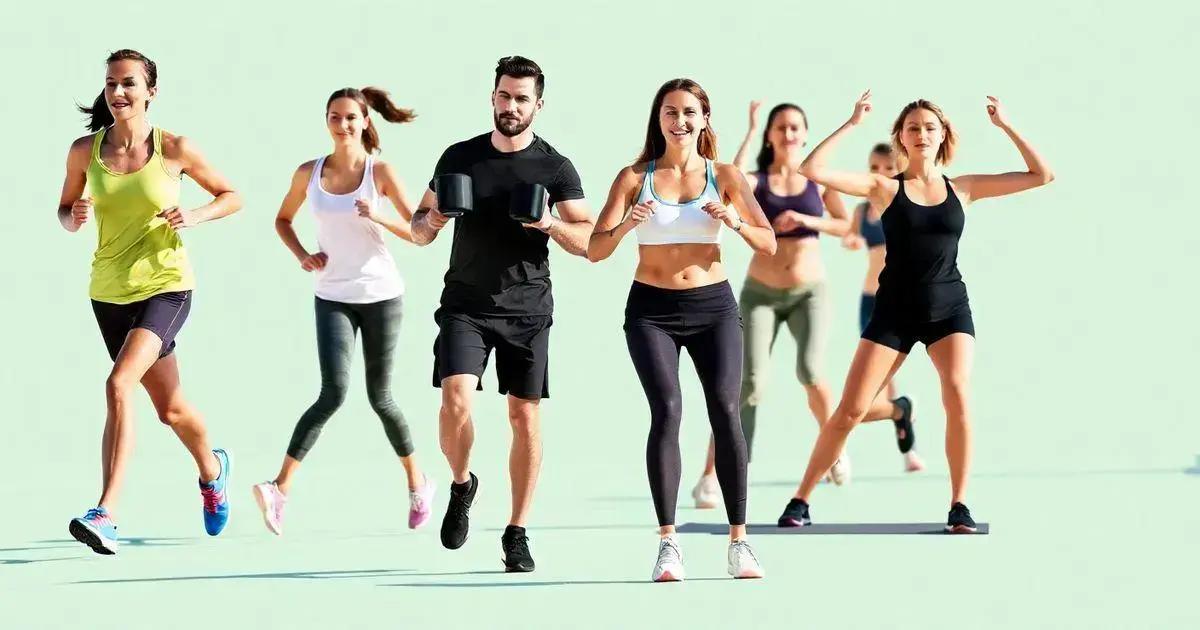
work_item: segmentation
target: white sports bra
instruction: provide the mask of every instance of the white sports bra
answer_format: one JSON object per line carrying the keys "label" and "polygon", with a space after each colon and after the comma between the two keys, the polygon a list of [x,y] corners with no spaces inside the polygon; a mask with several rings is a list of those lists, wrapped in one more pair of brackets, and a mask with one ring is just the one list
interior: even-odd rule
{"label": "white sports bra", "polygon": [[654,160],[648,164],[637,202],[655,201],[657,206],[653,215],[635,229],[639,245],[648,245],[698,243],[719,243],[722,222],[711,217],[703,210],[703,206],[712,201],[721,202],[712,160],[706,160],[706,186],[697,198],[685,203],[671,203],[663,201],[655,192],[653,186]]}

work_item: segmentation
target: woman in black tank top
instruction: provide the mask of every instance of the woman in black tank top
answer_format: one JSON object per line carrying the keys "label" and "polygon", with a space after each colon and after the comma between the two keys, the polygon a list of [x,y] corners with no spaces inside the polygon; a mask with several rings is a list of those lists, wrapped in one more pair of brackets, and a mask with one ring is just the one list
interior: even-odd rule
{"label": "woman in black tank top", "polygon": [[1050,183],[1054,176],[1045,162],[1011,126],[998,100],[988,96],[987,112],[992,123],[1006,133],[1024,158],[1027,171],[989,175],[965,175],[950,179],[941,170],[954,156],[957,135],[939,107],[923,99],[907,104],[893,125],[892,140],[900,159],[901,173],[892,179],[880,175],[833,171],[826,166],[834,145],[865,118],[872,108],[869,90],[857,101],[851,118],[813,151],[800,167],[804,177],[843,193],[868,198],[874,206],[886,208],[881,216],[888,249],[875,309],[852,362],[839,405],[822,428],[801,484],[780,520],[780,526],[810,524],[808,499],[820,478],[840,454],[850,432],[861,420],[918,340],[924,344],[940,379],[947,423],[946,448],[951,475],[951,509],[945,531],[968,534],[977,530],[964,501],[970,459],[969,384],[974,347],[974,329],[965,285],[957,267],[958,242],[965,224],[964,207],[975,200],[1011,194]]}

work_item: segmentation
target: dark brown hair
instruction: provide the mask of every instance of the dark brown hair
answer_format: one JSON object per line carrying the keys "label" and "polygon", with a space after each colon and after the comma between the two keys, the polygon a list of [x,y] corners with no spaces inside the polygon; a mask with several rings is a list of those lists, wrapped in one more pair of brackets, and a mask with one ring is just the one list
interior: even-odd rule
{"label": "dark brown hair", "polygon": [[502,76],[508,76],[514,78],[522,78],[535,77],[535,89],[537,98],[541,99],[544,91],[545,78],[541,68],[537,63],[525,57],[515,55],[501,58],[497,63],[495,74],[494,90],[498,85]]}
{"label": "dark brown hair", "polygon": [[891,144],[882,142],[874,145],[871,151],[871,155],[876,155],[889,158],[894,158],[894,149]]}
{"label": "dark brown hair", "polygon": [[[413,120],[416,116],[412,109],[401,109],[392,101],[388,92],[378,87],[366,87],[360,90],[352,88],[343,88],[332,93],[327,101],[326,112],[334,101],[341,98],[347,98],[354,101],[359,105],[364,118],[370,117],[368,108],[375,110],[386,121],[396,123],[404,123]],[[373,153],[380,149],[380,142],[378,133],[374,125],[369,125],[362,131],[362,142],[367,151]]]}
{"label": "dark brown hair", "polygon": [[[647,162],[660,158],[665,152],[666,142],[659,120],[659,112],[667,95],[676,91],[685,91],[696,97],[701,103],[702,112],[707,119],[711,113],[710,101],[707,94],[699,84],[687,78],[678,78],[666,82],[659,89],[655,97],[650,111],[644,147],[636,162]],[[717,159],[717,138],[711,124],[707,124],[700,132],[697,144],[698,153],[709,160]]]}
{"label": "dark brown hair", "polygon": [[[91,131],[95,132],[114,123],[114,119],[108,107],[103,89],[90,107],[75,105],[79,111],[90,118],[85,126]],[[132,60],[140,62],[143,66],[146,77],[147,87],[154,88],[157,84],[157,69],[155,63],[136,50],[128,49],[120,49],[110,54],[106,61],[106,65],[123,60]],[[148,111],[149,102],[146,105]]]}
{"label": "dark brown hair", "polygon": [[783,103],[774,107],[770,112],[767,118],[767,123],[764,129],[760,151],[757,157],[756,161],[759,172],[766,172],[774,160],[774,147],[769,143],[768,138],[770,130],[776,116],[781,113],[787,110],[792,110],[796,111],[802,116],[806,130],[808,127],[807,117],[804,111],[800,106],[790,103]]}

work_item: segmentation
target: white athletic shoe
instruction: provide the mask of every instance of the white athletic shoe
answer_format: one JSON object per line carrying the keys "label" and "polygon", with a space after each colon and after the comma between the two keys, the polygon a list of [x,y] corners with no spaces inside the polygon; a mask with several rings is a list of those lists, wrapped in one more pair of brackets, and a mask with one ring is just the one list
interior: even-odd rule
{"label": "white athletic shoe", "polygon": [[681,551],[677,537],[672,534],[661,539],[659,547],[658,557],[652,575],[652,581],[661,582],[682,581],[685,577]]}
{"label": "white athletic shoe", "polygon": [[702,476],[692,491],[692,495],[697,509],[714,509],[719,505],[721,498],[721,493],[717,478],[715,474],[708,474]]}
{"label": "white athletic shoe", "polygon": [[253,493],[267,527],[271,532],[277,535],[281,535],[283,526],[284,510],[287,498],[271,480],[253,486]]}
{"label": "white athletic shoe", "polygon": [[731,543],[728,549],[728,574],[737,579],[756,578],[762,578],[765,574],[749,544],[744,540],[739,540]]}
{"label": "white athletic shoe", "polygon": [[829,472],[830,477],[835,484],[839,486],[849,483],[851,476],[851,469],[849,457],[844,451],[839,459],[834,463]]}
{"label": "white athletic shoe", "polygon": [[908,451],[910,452],[904,454],[906,472],[918,472],[924,470],[925,464],[920,456],[913,450]]}

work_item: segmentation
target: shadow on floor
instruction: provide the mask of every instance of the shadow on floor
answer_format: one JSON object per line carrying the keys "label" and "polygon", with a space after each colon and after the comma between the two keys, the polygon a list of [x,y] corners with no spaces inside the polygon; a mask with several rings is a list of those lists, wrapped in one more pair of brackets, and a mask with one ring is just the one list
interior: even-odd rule
{"label": "shadow on floor", "polygon": [[408,570],[400,569],[366,569],[362,570],[316,571],[281,572],[273,573],[208,575],[188,576],[168,576],[164,577],[77,581],[70,584],[112,584],[162,582],[255,579],[288,579],[311,580],[344,579],[384,577],[391,577],[401,575],[407,575]]}
{"label": "shadow on floor", "polygon": [[[750,524],[747,528],[749,534],[758,535],[926,535],[930,534],[945,535],[943,523],[824,523],[801,527],[783,528],[769,524]],[[677,532],[685,534],[696,533],[727,535],[730,527],[726,524],[708,523],[686,523],[677,527]],[[978,523],[978,534],[988,534],[991,526],[987,523]]]}

